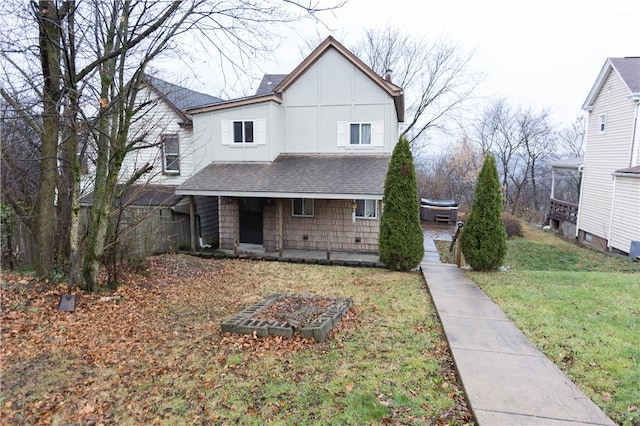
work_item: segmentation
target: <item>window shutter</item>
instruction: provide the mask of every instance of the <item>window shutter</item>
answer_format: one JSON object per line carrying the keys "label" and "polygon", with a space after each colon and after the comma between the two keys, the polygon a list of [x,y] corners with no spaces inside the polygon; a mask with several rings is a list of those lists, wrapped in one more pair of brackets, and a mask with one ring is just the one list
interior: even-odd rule
{"label": "window shutter", "polygon": [[344,147],[348,146],[349,140],[349,123],[345,121],[337,121],[337,146]]}
{"label": "window shutter", "polygon": [[372,146],[384,146],[384,121],[374,121],[372,124]]}
{"label": "window shutter", "polygon": [[232,140],[232,121],[227,119],[222,119],[221,122],[221,144],[224,145],[230,145]]}
{"label": "window shutter", "polygon": [[254,140],[256,144],[262,145],[266,144],[266,119],[255,119],[254,122]]}

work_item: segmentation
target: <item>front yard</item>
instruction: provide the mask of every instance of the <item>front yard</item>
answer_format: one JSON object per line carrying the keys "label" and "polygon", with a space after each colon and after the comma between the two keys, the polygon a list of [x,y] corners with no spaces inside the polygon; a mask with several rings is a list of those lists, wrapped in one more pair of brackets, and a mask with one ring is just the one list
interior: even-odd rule
{"label": "front yard", "polygon": [[510,239],[506,265],[511,269],[507,272],[493,273],[469,272],[470,276],[540,349],[546,353],[577,385],[618,424],[640,425],[640,264],[629,259],[611,256],[570,243],[544,231],[528,229],[524,238]]}
{"label": "front yard", "polygon": [[[166,255],[149,258],[147,267],[128,275],[116,292],[80,296],[75,313],[57,313],[59,295],[65,292],[64,285],[55,286],[26,276],[2,274],[2,325],[2,393],[0,401],[2,424],[170,424],[329,424],[342,425],[385,424],[463,424],[471,421],[437,317],[420,274],[371,269],[234,260],[210,260],[182,255]],[[220,323],[231,315],[273,293],[352,297],[354,304],[324,343],[295,338],[220,335]]]}

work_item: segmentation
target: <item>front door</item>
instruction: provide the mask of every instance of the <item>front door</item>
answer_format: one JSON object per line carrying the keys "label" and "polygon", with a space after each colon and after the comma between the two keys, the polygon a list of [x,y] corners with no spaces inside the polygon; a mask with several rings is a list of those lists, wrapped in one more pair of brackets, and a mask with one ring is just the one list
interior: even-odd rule
{"label": "front door", "polygon": [[239,206],[239,243],[263,244],[263,199],[257,198],[242,198],[238,200]]}

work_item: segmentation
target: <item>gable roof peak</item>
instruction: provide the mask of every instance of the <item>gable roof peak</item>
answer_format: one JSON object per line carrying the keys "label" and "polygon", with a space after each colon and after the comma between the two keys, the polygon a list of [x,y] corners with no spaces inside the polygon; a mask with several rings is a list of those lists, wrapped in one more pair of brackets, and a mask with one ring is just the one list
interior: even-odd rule
{"label": "gable roof peak", "polygon": [[629,92],[630,98],[640,102],[640,57],[630,57],[611,57],[607,58],[592,88],[583,104],[582,109],[589,111],[593,108],[593,104],[598,94],[602,88],[608,75],[611,71],[615,72]]}

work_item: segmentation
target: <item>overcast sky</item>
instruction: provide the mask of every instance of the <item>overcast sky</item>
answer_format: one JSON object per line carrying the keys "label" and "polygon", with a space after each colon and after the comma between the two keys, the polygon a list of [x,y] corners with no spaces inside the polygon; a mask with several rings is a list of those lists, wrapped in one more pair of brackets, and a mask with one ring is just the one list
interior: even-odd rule
{"label": "overcast sky", "polygon": [[[345,6],[334,12],[335,16],[323,15],[327,28],[320,26],[314,27],[308,22],[288,34],[287,38],[273,56],[277,61],[263,64],[262,69],[253,72],[288,73],[301,61],[299,46],[317,30],[323,38],[330,34],[348,47],[359,40],[366,28],[383,27],[391,24],[411,34],[444,37],[464,51],[476,50],[471,65],[474,70],[485,74],[485,80],[480,89],[480,95],[505,97],[511,105],[527,107],[551,109],[555,123],[568,125],[582,112],[580,108],[607,57],[640,56],[640,0],[425,0],[421,1],[395,0],[376,1],[368,0],[350,0]],[[192,87],[200,91],[204,87]]]}

